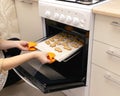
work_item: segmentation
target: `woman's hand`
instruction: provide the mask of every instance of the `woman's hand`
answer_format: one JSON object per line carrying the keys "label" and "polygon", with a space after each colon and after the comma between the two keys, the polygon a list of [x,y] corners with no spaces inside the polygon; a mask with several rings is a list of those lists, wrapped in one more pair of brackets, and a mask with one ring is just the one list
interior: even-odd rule
{"label": "woman's hand", "polygon": [[5,50],[11,48],[15,48],[15,47],[21,50],[28,50],[28,42],[26,41],[19,41],[5,40],[0,40],[0,49]]}
{"label": "woman's hand", "polygon": [[21,50],[25,51],[28,50],[28,42],[26,41],[14,41],[16,45],[16,47],[20,49]]}
{"label": "woman's hand", "polygon": [[39,51],[34,51],[34,57],[39,60],[42,64],[48,63],[52,62],[48,59],[48,53],[43,52]]}
{"label": "woman's hand", "polygon": [[[34,56],[32,57],[37,59],[43,64],[52,62],[48,59],[48,53],[39,51],[34,51],[32,52]],[[28,46],[28,42],[26,41],[10,41],[15,43],[12,44],[16,45],[13,47],[16,47],[20,49],[21,50],[25,50],[23,51],[29,50]]]}

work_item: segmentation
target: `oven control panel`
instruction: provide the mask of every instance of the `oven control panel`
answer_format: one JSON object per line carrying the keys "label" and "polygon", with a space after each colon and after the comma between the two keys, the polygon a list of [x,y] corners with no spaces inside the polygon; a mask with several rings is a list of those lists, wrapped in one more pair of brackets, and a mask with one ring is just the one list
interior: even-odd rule
{"label": "oven control panel", "polygon": [[73,26],[79,28],[86,30],[90,30],[91,21],[91,17],[92,13],[91,10],[75,7],[66,6],[52,3],[44,2],[39,2],[39,14],[42,18],[46,18],[52,20],[62,23]]}

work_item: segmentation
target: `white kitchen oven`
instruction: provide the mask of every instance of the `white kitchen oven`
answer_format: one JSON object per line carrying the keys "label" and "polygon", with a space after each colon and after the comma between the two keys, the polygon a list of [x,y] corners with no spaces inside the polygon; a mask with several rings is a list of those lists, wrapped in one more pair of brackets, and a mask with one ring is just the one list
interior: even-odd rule
{"label": "white kitchen oven", "polygon": [[[29,84],[31,84],[45,93],[47,93],[57,91],[74,88],[81,88],[78,90],[82,90],[82,92],[85,92],[80,96],[88,96],[89,92],[89,84],[90,74],[91,58],[93,27],[94,17],[92,13],[92,8],[98,4],[90,5],[82,5],[78,3],[72,2],[65,2],[65,0],[39,0],[39,12],[40,18],[42,22],[42,32],[44,33],[44,37],[39,40],[37,40],[38,44],[37,47],[39,50],[46,51],[51,51],[55,53],[56,55],[56,60],[54,63],[50,64],[46,64],[42,65],[39,61],[35,60],[31,60],[24,64],[19,66],[20,67],[15,68],[15,70],[25,81],[29,81]],[[98,3],[101,4],[102,2]],[[79,95],[74,95],[77,96]]]}

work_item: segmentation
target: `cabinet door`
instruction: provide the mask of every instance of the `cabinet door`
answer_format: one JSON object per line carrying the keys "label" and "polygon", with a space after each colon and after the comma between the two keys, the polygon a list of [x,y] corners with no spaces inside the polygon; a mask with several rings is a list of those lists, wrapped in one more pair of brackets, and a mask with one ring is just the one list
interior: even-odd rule
{"label": "cabinet door", "polygon": [[103,69],[93,64],[92,67],[92,75],[90,89],[90,96],[120,96],[120,77],[117,75]]}
{"label": "cabinet door", "polygon": [[39,16],[38,9],[38,2],[32,1],[31,3],[27,2],[24,2],[24,0],[20,1],[21,0],[15,0],[15,2],[17,13],[18,20],[20,33],[21,33],[22,39],[30,41],[34,41],[39,39],[44,36],[43,35],[43,34],[41,30],[41,20]]}
{"label": "cabinet door", "polygon": [[120,48],[120,18],[108,17],[109,16],[96,15],[95,19],[95,23],[94,38],[95,40],[103,42],[113,46],[118,47]]}
{"label": "cabinet door", "polygon": [[120,75],[120,48],[118,48],[111,46],[110,45],[95,41],[94,40],[93,46],[94,44],[93,49],[92,58],[92,62],[97,65],[111,71],[112,72],[117,74]]}

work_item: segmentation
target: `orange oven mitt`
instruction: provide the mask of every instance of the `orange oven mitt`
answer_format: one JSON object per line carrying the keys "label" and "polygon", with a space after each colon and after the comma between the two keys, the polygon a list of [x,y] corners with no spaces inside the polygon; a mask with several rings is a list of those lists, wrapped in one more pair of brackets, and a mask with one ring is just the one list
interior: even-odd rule
{"label": "orange oven mitt", "polygon": [[55,54],[52,52],[48,52],[48,58],[51,62],[49,63],[51,63],[55,62]]}
{"label": "orange oven mitt", "polygon": [[28,49],[29,51],[33,51],[38,50],[34,47],[38,44],[35,42],[28,42]]}

